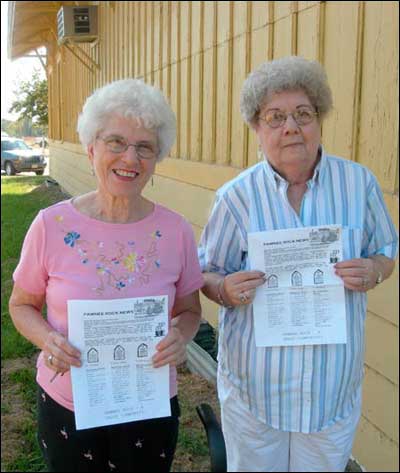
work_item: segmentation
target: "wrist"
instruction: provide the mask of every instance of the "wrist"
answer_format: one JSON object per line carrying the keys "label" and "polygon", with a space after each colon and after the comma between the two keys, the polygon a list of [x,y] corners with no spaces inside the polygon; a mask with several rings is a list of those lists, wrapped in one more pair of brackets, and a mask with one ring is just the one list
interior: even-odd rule
{"label": "wrist", "polygon": [[382,266],[378,260],[376,259],[378,258],[371,258],[373,262],[374,266],[375,280],[375,284],[377,285],[382,283],[384,278],[383,277]]}
{"label": "wrist", "polygon": [[232,306],[228,303],[227,302],[227,296],[225,292],[224,285],[225,278],[223,277],[219,282],[217,288],[217,298],[219,305],[220,305],[226,308],[232,308]]}

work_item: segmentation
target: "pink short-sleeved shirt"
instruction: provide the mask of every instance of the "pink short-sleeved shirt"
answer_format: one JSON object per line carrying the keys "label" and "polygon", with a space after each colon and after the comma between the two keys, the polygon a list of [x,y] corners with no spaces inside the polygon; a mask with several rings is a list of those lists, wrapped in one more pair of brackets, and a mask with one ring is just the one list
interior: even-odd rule
{"label": "pink short-sleeved shirt", "polygon": [[[68,332],[67,301],[71,299],[115,299],[161,295],[168,295],[170,320],[175,297],[183,297],[199,289],[204,284],[198,260],[195,241],[191,227],[183,217],[157,204],[150,215],[138,222],[125,224],[112,224],[93,219],[81,213],[67,200],[40,211],[26,235],[21,254],[21,258],[13,276],[15,283],[29,294],[46,294],[47,320],[54,329],[67,336]],[[54,371],[46,367],[41,352],[37,364],[37,382],[54,400],[69,410],[73,410],[72,390],[69,372],[49,383]],[[176,395],[177,391],[175,367],[170,367],[170,397]]]}

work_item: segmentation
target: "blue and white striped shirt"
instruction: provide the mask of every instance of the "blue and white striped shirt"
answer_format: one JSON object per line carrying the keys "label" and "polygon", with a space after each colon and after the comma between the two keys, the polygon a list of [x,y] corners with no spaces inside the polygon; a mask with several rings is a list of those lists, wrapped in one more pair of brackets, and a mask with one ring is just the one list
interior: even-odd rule
{"label": "blue and white striped shirt", "polygon": [[[292,208],[287,197],[288,183],[274,171],[267,161],[254,165],[217,191],[215,204],[200,241],[199,256],[203,272],[216,272],[224,275],[250,269],[247,251],[247,233],[250,232],[332,224],[342,224],[343,260],[382,254],[394,259],[396,255],[398,238],[376,179],[368,169],[356,163],[326,154],[322,148],[321,159],[308,183],[299,215]],[[363,378],[363,369],[366,304],[366,293],[345,290],[348,344],[315,345],[271,347],[256,347],[255,342],[252,306],[239,306],[233,309],[221,308],[219,320],[219,368],[238,390],[240,396],[255,416],[272,427],[280,430],[306,433],[319,431],[350,414]]]}

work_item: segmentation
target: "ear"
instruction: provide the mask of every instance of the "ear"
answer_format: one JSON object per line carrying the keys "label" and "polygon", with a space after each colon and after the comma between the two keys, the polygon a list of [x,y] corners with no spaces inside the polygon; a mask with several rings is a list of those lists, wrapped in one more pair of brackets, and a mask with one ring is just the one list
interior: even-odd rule
{"label": "ear", "polygon": [[92,143],[88,145],[87,150],[89,160],[91,165],[93,166],[94,160],[94,144]]}

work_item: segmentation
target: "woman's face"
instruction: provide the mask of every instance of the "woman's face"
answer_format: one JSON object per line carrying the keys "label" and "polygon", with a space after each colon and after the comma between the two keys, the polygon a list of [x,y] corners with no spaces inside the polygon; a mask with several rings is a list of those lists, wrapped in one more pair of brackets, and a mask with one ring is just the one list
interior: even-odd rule
{"label": "woman's face", "polygon": [[[318,152],[321,137],[320,128],[320,124],[316,115],[310,123],[301,126],[297,124],[292,115],[288,115],[286,121],[279,127],[275,128],[271,128],[264,119],[259,119],[254,128],[258,136],[259,141],[264,152],[268,160],[274,168],[284,176],[286,172],[292,172],[298,170],[312,170],[317,162]],[[266,113],[273,114],[283,112],[284,114],[293,113],[300,110],[310,110],[316,112],[307,95],[301,90],[295,91],[284,91],[267,96],[267,100],[262,107],[260,113],[260,117],[265,117]]]}
{"label": "woman's face", "polygon": [[[116,116],[107,121],[106,125],[98,134],[96,139],[88,148],[89,158],[94,169],[98,182],[98,191],[113,197],[126,197],[130,198],[140,196],[143,189],[154,172],[158,150],[158,142],[156,133],[139,125],[138,120]],[[138,156],[138,152],[144,156],[155,156],[148,159],[143,159]],[[124,144],[135,145],[137,147],[130,146],[125,150],[121,150]]]}

